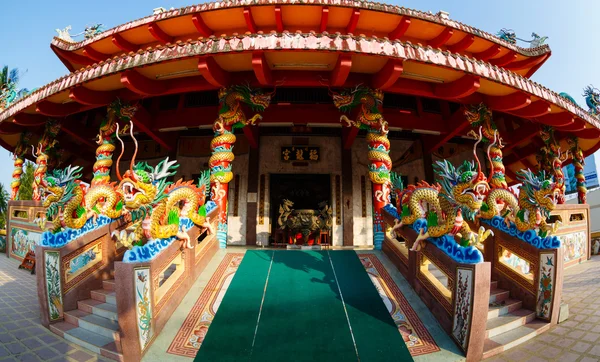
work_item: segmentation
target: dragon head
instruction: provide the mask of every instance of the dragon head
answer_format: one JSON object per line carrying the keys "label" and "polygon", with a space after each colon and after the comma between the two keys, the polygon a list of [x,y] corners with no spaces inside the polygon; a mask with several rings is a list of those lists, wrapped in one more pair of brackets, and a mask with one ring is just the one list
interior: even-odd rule
{"label": "dragon head", "polygon": [[373,107],[378,107],[383,101],[383,93],[379,90],[374,90],[360,84],[352,89],[347,89],[343,90],[339,93],[330,90],[329,92],[333,99],[334,104],[341,112],[349,112],[361,103],[365,104],[371,100],[373,101]]}
{"label": "dragon head", "polygon": [[58,170],[54,170],[45,177],[41,183],[42,193],[42,203],[46,210],[47,216],[52,217],[58,214],[59,209],[63,207],[74,195],[75,189],[80,186],[78,181],[81,176],[82,167],[78,166],[68,166],[64,169]]}
{"label": "dragon head", "polygon": [[122,191],[125,205],[129,209],[138,209],[144,207],[148,207],[162,200],[165,196],[165,189],[172,183],[166,180],[176,174],[176,170],[179,166],[176,161],[169,161],[168,157],[162,161],[154,168],[145,162],[134,163],[138,149],[138,144],[133,132],[133,123],[130,121],[129,131],[135,145],[135,149],[130,164],[130,168],[121,176],[118,166],[124,151],[124,146],[123,142],[119,136],[119,126],[117,123],[116,136],[121,144],[122,148],[121,152],[117,161],[117,177],[120,181],[118,188]]}
{"label": "dragon head", "polygon": [[537,174],[528,169],[519,171],[517,174],[519,180],[522,184],[520,187],[520,192],[524,192],[530,204],[541,208],[546,216],[554,209],[560,196],[561,191],[551,177],[547,178],[544,170]]}
{"label": "dragon head", "polygon": [[437,161],[435,166],[436,172],[441,179],[442,190],[441,195],[458,208],[461,209],[464,217],[469,220],[473,220],[476,214],[481,207],[486,196],[490,189],[486,177],[482,172],[480,163],[476,152],[477,146],[482,141],[482,131],[480,126],[478,140],[474,143],[473,152],[475,161],[464,161],[463,164],[456,168],[447,160],[441,161]]}
{"label": "dragon head", "polygon": [[219,94],[218,94],[220,102],[225,102],[227,96],[233,93],[237,93],[241,97],[240,100],[250,106],[254,111],[258,112],[262,112],[270,105],[271,99],[274,95],[274,92],[270,93],[265,93],[260,89],[256,88],[252,88],[248,85],[235,85],[230,87],[220,89]]}

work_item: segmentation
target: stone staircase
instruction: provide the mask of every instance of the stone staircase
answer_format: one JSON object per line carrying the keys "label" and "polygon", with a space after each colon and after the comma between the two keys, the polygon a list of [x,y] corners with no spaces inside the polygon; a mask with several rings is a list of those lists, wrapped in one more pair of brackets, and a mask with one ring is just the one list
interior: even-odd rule
{"label": "stone staircase", "polygon": [[486,337],[484,348],[483,359],[488,358],[503,352],[524,342],[532,338],[546,330],[550,327],[550,323],[542,321],[536,319],[534,311],[523,308],[520,300],[511,299],[508,290],[499,289],[497,281],[492,281],[490,287],[490,292],[489,307],[486,328]]}
{"label": "stone staircase", "polygon": [[64,312],[64,322],[55,323],[50,325],[50,330],[67,340],[81,346],[105,357],[118,361],[123,361],[117,312],[115,285],[114,279],[103,281],[103,289],[91,291],[91,299],[78,301],[78,308],[70,311]]}

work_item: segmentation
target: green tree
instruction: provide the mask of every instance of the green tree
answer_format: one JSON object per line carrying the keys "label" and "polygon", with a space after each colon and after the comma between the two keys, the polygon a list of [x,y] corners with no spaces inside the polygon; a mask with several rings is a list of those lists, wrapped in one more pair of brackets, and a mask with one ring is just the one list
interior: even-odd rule
{"label": "green tree", "polygon": [[5,188],[3,184],[0,184],[0,229],[4,229],[6,226],[7,215],[9,195]]}
{"label": "green tree", "polygon": [[16,99],[20,98],[28,94],[29,90],[24,88],[22,89],[18,89],[18,85],[20,80],[20,74],[19,70],[15,68],[11,69],[10,70],[8,66],[4,66],[0,71],[0,93],[9,92],[7,91],[14,90],[16,93]]}
{"label": "green tree", "polygon": [[25,170],[23,174],[22,173],[21,183],[17,197],[18,200],[31,200],[33,195],[33,187],[34,173],[35,165],[29,161],[25,161]]}

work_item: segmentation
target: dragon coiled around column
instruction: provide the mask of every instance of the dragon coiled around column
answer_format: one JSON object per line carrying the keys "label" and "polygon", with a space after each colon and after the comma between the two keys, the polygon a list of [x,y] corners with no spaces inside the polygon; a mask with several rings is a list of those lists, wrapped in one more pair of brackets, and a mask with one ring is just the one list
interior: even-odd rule
{"label": "dragon coiled around column", "polygon": [[[97,137],[96,161],[93,166],[93,178],[91,184],[110,182],[110,171],[113,163],[112,158],[115,148],[115,134],[117,130],[117,124],[119,120],[129,121],[135,113],[136,107],[122,103],[120,100],[116,100],[107,107],[107,118],[101,123]],[[125,133],[127,126],[120,131]]]}
{"label": "dragon coiled around column", "polygon": [[488,182],[490,189],[486,196],[481,208],[481,213],[477,216],[486,219],[490,219],[496,216],[502,216],[505,220],[505,224],[509,222],[507,217],[510,215],[515,216],[518,209],[518,201],[517,197],[508,187],[505,176],[505,168],[503,162],[503,154],[502,150],[503,146],[502,139],[499,135],[495,124],[492,117],[492,111],[483,103],[467,107],[464,113],[468,122],[474,127],[481,127],[482,135],[482,142],[488,144],[487,153],[491,168]]}
{"label": "dragon coiled around column", "polygon": [[123,194],[126,210],[142,214],[142,218],[131,226],[128,230],[124,230],[120,233],[114,232],[113,234],[121,244],[131,249],[134,245],[144,245],[144,239],[164,239],[174,237],[184,241],[188,248],[192,248],[191,241],[185,228],[180,227],[180,218],[190,219],[195,225],[206,228],[212,233],[212,226],[206,216],[205,200],[210,180],[208,170],[202,173],[199,186],[194,185],[192,181],[183,182],[179,180],[175,183],[168,181],[168,177],[174,176],[179,165],[175,161],[171,161],[167,158],[154,167],[144,162],[135,163],[135,158],[137,154],[137,142],[133,134],[133,124],[130,124],[130,134],[136,146],[129,168],[122,177],[117,168],[117,176],[120,180],[119,188]]}
{"label": "dragon coiled around column", "polygon": [[44,193],[43,186],[44,180],[48,167],[48,155],[49,149],[57,143],[56,137],[60,129],[60,124],[55,120],[51,119],[46,122],[44,134],[40,140],[39,139],[37,150],[32,145],[32,152],[35,157],[36,155],[36,167],[34,171],[33,194],[33,200],[41,200],[42,196]]}
{"label": "dragon coiled around column", "polygon": [[573,159],[573,165],[575,170],[575,174],[576,184],[578,195],[578,204],[586,204],[587,196],[586,180],[584,174],[585,158],[582,150],[578,143],[578,138],[573,136],[567,139],[568,143],[570,147],[570,151]]}
{"label": "dragon coiled around column", "polygon": [[421,246],[421,241],[431,237],[440,237],[445,235],[458,236],[460,246],[475,245],[482,242],[492,233],[481,226],[478,233],[472,232],[465,219],[472,221],[481,208],[485,196],[490,189],[485,176],[481,171],[481,166],[475,152],[476,148],[482,137],[480,128],[479,138],[474,147],[475,162],[466,161],[458,167],[454,167],[448,160],[437,161],[435,165],[436,171],[441,183],[431,185],[424,181],[409,186],[404,189],[399,175],[393,174],[392,180],[397,198],[397,207],[400,212],[401,219],[396,221],[394,231],[406,225],[411,225],[419,219],[427,218],[427,231],[421,230],[413,246],[413,250],[419,250]]}
{"label": "dragon coiled around column", "polygon": [[24,157],[28,149],[30,140],[32,135],[30,132],[22,132],[19,141],[16,146],[13,153],[14,165],[14,169],[12,174],[11,189],[11,200],[16,200],[21,183],[21,178],[23,171]]}
{"label": "dragon coiled around column", "polygon": [[81,176],[82,167],[76,166],[67,166],[65,169],[52,171],[44,178],[43,183],[44,194],[42,198],[42,204],[46,209],[46,219],[41,220],[40,225],[44,225],[46,220],[50,220],[52,224],[51,232],[56,233],[68,228],[75,229],[79,229],[83,227],[88,219],[86,210],[83,205],[84,197],[84,190],[79,180]]}
{"label": "dragon coiled around column", "polygon": [[537,159],[541,170],[544,170],[548,175],[552,175],[557,188],[560,190],[560,194],[558,198],[558,204],[565,204],[565,193],[566,189],[565,178],[562,166],[569,156],[569,151],[562,152],[559,144],[555,137],[554,128],[545,125],[540,132],[540,136],[546,145],[541,148],[537,156]]}

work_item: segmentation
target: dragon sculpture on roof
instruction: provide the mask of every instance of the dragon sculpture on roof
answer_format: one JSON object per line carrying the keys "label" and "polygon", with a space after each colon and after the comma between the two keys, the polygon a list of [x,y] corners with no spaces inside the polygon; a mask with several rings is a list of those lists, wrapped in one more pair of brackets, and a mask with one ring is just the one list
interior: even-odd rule
{"label": "dragon sculpture on roof", "polygon": [[600,90],[589,84],[584,90],[583,96],[589,109],[589,113],[596,116],[600,115]]}
{"label": "dragon sculpture on roof", "polygon": [[397,198],[397,208],[400,212],[401,219],[396,221],[394,231],[406,225],[411,225],[419,219],[427,218],[427,230],[421,229],[419,234],[413,246],[413,250],[420,250],[422,241],[431,237],[436,238],[446,235],[458,237],[460,246],[474,245],[483,242],[492,232],[481,227],[477,233],[472,231],[465,219],[472,221],[481,208],[485,196],[489,189],[486,176],[481,172],[481,165],[475,152],[477,146],[482,140],[481,127],[479,137],[474,147],[475,162],[466,161],[457,168],[447,160],[435,162],[435,168],[441,183],[431,185],[424,181],[411,185],[404,189],[399,175],[393,174],[392,181]]}

